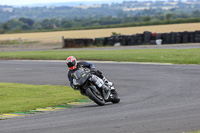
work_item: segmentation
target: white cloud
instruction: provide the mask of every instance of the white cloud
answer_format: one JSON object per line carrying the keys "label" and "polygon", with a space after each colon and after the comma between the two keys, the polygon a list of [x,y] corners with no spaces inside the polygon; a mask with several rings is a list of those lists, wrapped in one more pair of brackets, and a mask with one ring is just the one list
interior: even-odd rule
{"label": "white cloud", "polygon": [[[90,2],[99,1],[107,1],[105,0],[41,0],[43,1],[39,0],[1,0],[0,3],[0,5],[26,5],[30,4],[45,3],[52,3],[67,2],[77,2],[82,1],[80,2],[85,2],[92,1]],[[115,0],[118,1],[124,1],[122,0]]]}

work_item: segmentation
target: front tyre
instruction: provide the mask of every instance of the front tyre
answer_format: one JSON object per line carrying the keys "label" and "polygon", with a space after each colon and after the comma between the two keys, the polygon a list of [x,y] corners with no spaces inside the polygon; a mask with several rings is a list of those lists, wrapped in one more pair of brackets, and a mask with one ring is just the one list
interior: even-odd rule
{"label": "front tyre", "polygon": [[97,104],[101,106],[105,105],[105,101],[100,93],[98,94],[93,90],[90,88],[89,87],[86,91],[87,96]]}
{"label": "front tyre", "polygon": [[120,101],[120,97],[119,97],[117,92],[114,90],[112,90],[111,93],[112,95],[111,102],[115,104],[115,103],[119,103]]}

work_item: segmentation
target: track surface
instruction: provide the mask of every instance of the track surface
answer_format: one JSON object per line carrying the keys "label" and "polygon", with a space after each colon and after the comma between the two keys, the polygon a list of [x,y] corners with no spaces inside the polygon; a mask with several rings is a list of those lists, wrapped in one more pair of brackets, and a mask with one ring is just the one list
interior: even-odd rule
{"label": "track surface", "polygon": [[[61,111],[44,113],[28,117],[24,117],[5,120],[0,121],[0,133],[79,133],[121,133],[125,132],[130,133],[180,133],[188,131],[199,130],[200,128],[200,65],[170,65],[126,63],[94,63],[98,69],[102,70],[107,77],[109,79],[114,82],[117,89],[121,97],[121,102],[118,104],[107,104],[106,106],[100,107],[93,104],[83,105]],[[64,62],[32,61],[0,61],[0,82],[13,82],[18,83],[41,84],[64,85],[69,85],[66,76],[67,70]]]}
{"label": "track surface", "polygon": [[0,52],[17,51],[30,51],[47,50],[56,50],[56,48],[59,52],[61,50],[66,51],[87,50],[112,50],[129,49],[187,49],[196,48],[200,48],[200,43],[190,43],[186,44],[171,44],[167,45],[169,44],[159,45],[140,45],[132,46],[128,46],[112,47],[114,46],[106,47],[89,48],[74,48],[60,49],[61,46],[56,46],[58,47],[52,46],[47,46],[43,48],[39,47],[35,48],[29,47],[16,47],[18,48],[14,47],[13,49],[9,47],[2,47],[0,48]]}

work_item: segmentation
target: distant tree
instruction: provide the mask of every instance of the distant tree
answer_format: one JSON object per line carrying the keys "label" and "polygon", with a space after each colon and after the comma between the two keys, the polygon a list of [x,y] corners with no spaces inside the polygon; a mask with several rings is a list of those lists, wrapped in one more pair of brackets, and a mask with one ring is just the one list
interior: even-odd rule
{"label": "distant tree", "polygon": [[156,19],[154,20],[165,20],[165,16],[163,15],[156,15],[152,17]]}
{"label": "distant tree", "polygon": [[119,11],[118,13],[117,11],[117,17],[122,18],[124,18],[128,16],[128,14],[127,13],[123,11]]}
{"label": "distant tree", "polygon": [[26,18],[19,18],[19,22],[20,21],[24,23],[30,25],[28,26],[32,26],[34,23],[34,21],[32,19]]}
{"label": "distant tree", "polygon": [[190,18],[191,15],[186,13],[181,13],[177,15],[178,17],[176,18]]}
{"label": "distant tree", "polygon": [[48,19],[43,20],[41,23],[40,23],[43,29],[54,29],[54,23],[53,23]]}
{"label": "distant tree", "polygon": [[200,17],[200,10],[196,10],[192,12],[192,15],[195,17]]}
{"label": "distant tree", "polygon": [[3,23],[1,26],[2,29],[7,30],[9,29],[9,24],[7,23]]}
{"label": "distant tree", "polygon": [[112,32],[112,36],[116,36],[123,35],[121,33]]}
{"label": "distant tree", "polygon": [[31,28],[32,27],[27,24],[22,24],[24,25],[21,25],[20,29],[23,30],[30,30]]}
{"label": "distant tree", "polygon": [[38,30],[42,29],[42,27],[39,22],[35,22],[32,27],[34,28],[32,29]]}
{"label": "distant tree", "polygon": [[11,30],[17,33],[20,32],[22,32],[21,26],[18,26],[14,28]]}
{"label": "distant tree", "polygon": [[133,22],[140,22],[141,21],[141,17],[137,16],[133,16],[132,18]]}
{"label": "distant tree", "polygon": [[0,29],[0,34],[2,34],[6,32],[6,30],[1,28]]}
{"label": "distant tree", "polygon": [[146,16],[142,18],[142,21],[147,22],[151,21],[151,17],[150,16]]}
{"label": "distant tree", "polygon": [[65,23],[61,26],[64,28],[72,28],[73,27],[73,23],[72,23],[68,21],[68,22]]}
{"label": "distant tree", "polygon": [[16,28],[18,27],[19,30],[22,26],[23,24],[24,26],[24,23],[20,21],[19,21],[16,19],[12,19],[8,21],[7,24],[9,28],[9,30],[17,29]]}
{"label": "distant tree", "polygon": [[166,20],[169,21],[172,19],[172,15],[173,14],[169,13],[167,14],[166,15]]}

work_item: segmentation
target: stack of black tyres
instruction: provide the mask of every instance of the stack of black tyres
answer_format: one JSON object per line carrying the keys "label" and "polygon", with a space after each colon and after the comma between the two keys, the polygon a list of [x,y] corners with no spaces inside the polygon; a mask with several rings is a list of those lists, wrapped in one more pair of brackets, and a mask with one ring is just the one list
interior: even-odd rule
{"label": "stack of black tyres", "polygon": [[136,40],[136,39],[135,35],[131,35],[129,40],[128,45],[137,45]]}
{"label": "stack of black tyres", "polygon": [[143,44],[144,40],[143,38],[143,34],[137,34],[135,35],[136,39],[136,45],[140,45]]}
{"label": "stack of black tyres", "polygon": [[113,46],[114,45],[114,41],[115,41],[113,37],[109,37],[108,40],[108,44],[109,46]]}
{"label": "stack of black tyres", "polygon": [[192,43],[196,42],[194,40],[194,32],[188,32],[188,42]]}
{"label": "stack of black tyres", "polygon": [[131,36],[129,35],[127,36],[126,37],[126,46],[129,46],[129,42],[131,41]]}
{"label": "stack of black tyres", "polygon": [[163,33],[162,36],[162,44],[170,44],[171,42],[171,34],[169,33]]}
{"label": "stack of black tyres", "polygon": [[113,42],[112,46],[115,46],[113,45],[120,42],[120,40],[119,36],[113,36]]}
{"label": "stack of black tyres", "polygon": [[194,40],[196,43],[200,43],[200,31],[195,31],[194,35],[195,33],[194,37]]}
{"label": "stack of black tyres", "polygon": [[126,46],[127,44],[127,40],[128,42],[127,37],[128,36],[122,35],[124,36],[119,36],[119,41],[122,46]]}
{"label": "stack of black tyres", "polygon": [[128,46],[132,45],[131,38],[131,36],[127,36],[127,44]]}
{"label": "stack of black tyres", "polygon": [[[150,44],[155,44],[155,40],[162,39],[162,44],[171,44],[188,43],[200,43],[200,31],[190,32],[184,31],[186,32],[180,32],[162,33],[156,33],[156,34],[154,37],[151,32],[147,31],[146,30],[143,34],[125,35],[115,36],[107,37],[103,39],[97,41],[103,41],[103,45],[108,45],[112,46],[117,43],[119,43],[124,46],[133,45]],[[84,45],[86,45],[86,46],[92,42],[91,40],[84,40]],[[154,43],[152,43],[153,41]]]}
{"label": "stack of black tyres", "polygon": [[105,37],[104,40],[103,44],[104,46],[108,45],[109,41],[109,37]]}
{"label": "stack of black tyres", "polygon": [[94,45],[103,44],[104,44],[105,40],[105,38],[95,38],[94,43]]}
{"label": "stack of black tyres", "polygon": [[167,44],[166,34],[168,33],[163,33],[162,36],[161,40],[162,38],[162,44]]}
{"label": "stack of black tyres", "polygon": [[182,37],[181,33],[179,32],[177,32],[176,35],[176,44],[177,44],[181,43]]}
{"label": "stack of black tyres", "polygon": [[174,32],[169,33],[171,34],[171,44],[175,44],[176,42],[176,33]]}
{"label": "stack of black tyres", "polygon": [[146,31],[143,33],[144,37],[144,44],[149,44],[152,37],[152,33],[148,31]]}
{"label": "stack of black tyres", "polygon": [[162,39],[162,34],[158,33],[155,38],[156,40],[161,39]]}
{"label": "stack of black tyres", "polygon": [[187,31],[183,32],[182,33],[182,43],[188,43],[189,41],[189,35]]}

